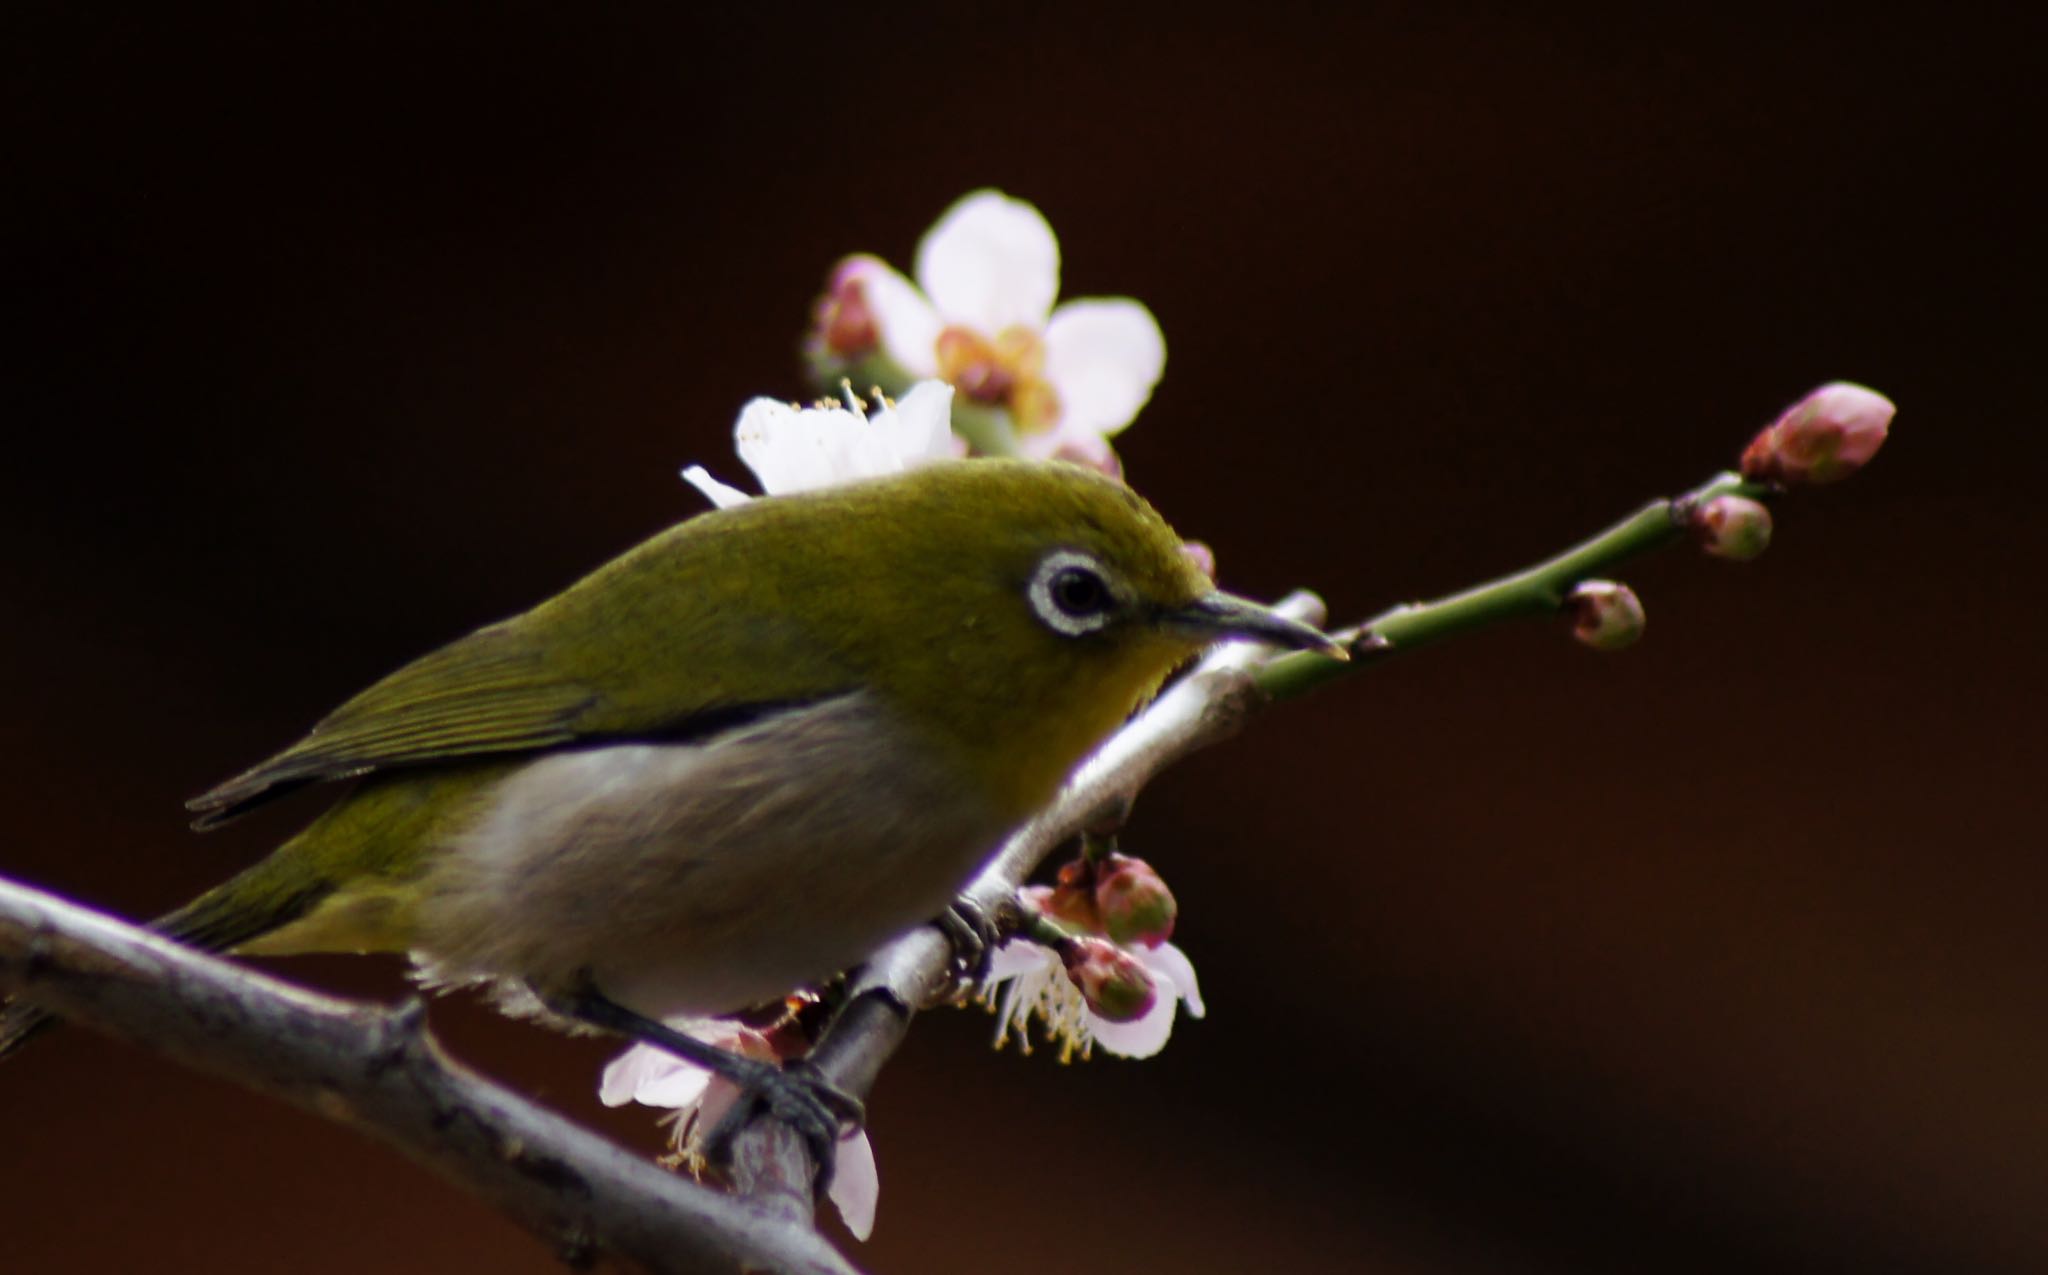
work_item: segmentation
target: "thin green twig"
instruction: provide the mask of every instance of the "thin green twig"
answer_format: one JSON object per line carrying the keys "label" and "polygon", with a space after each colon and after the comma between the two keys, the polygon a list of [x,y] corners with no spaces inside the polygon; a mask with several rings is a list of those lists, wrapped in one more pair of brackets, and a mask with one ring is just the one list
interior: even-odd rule
{"label": "thin green twig", "polygon": [[1568,549],[1530,567],[1439,600],[1396,606],[1355,628],[1333,634],[1352,648],[1356,657],[1348,663],[1309,653],[1293,654],[1267,662],[1253,674],[1258,687],[1275,700],[1291,699],[1392,655],[1411,651],[1509,619],[1554,614],[1563,608],[1572,589],[1580,581],[1610,573],[1620,564],[1669,544],[1687,534],[1687,510],[1726,493],[1765,500],[1774,489],[1750,483],[1727,471],[1681,497],[1655,500],[1635,514]]}

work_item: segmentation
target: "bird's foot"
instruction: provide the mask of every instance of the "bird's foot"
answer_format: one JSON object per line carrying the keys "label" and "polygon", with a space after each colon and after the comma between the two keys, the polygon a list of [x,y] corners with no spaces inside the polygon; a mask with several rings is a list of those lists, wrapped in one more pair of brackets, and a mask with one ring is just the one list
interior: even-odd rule
{"label": "bird's foot", "polygon": [[864,1124],[864,1107],[859,1100],[832,1085],[808,1061],[796,1060],[780,1065],[719,1049],[612,1000],[587,979],[564,994],[534,988],[547,1007],[564,1016],[656,1046],[680,1059],[710,1071],[732,1083],[743,1095],[713,1129],[706,1148],[709,1160],[729,1165],[733,1139],[755,1116],[765,1114],[786,1123],[803,1138],[817,1168],[812,1185],[821,1197],[830,1184],[841,1123]]}
{"label": "bird's foot", "polygon": [[966,895],[958,896],[934,922],[951,944],[953,951],[954,994],[970,991],[985,981],[995,949],[1003,942],[1005,937],[999,924],[989,911]]}
{"label": "bird's foot", "polygon": [[711,1132],[706,1144],[710,1160],[728,1163],[735,1137],[755,1118],[766,1115],[788,1126],[803,1139],[816,1168],[813,1180],[813,1191],[822,1198],[831,1183],[841,1128],[849,1123],[857,1127],[865,1123],[865,1109],[861,1101],[833,1085],[809,1061],[798,1059],[781,1065],[753,1060],[737,1060],[751,1064],[748,1068],[732,1070],[726,1074],[743,1092],[743,1100],[734,1104]]}

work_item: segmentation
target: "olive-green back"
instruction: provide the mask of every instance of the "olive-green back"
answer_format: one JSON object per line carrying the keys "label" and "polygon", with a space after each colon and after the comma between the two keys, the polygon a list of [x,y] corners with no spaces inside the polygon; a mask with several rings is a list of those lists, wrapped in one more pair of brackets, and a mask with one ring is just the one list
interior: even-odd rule
{"label": "olive-green back", "polygon": [[[1118,566],[1142,591],[1168,605],[1188,601],[1207,585],[1178,552],[1178,537],[1127,487],[1071,466],[976,460],[935,465],[910,474],[707,513],[660,534],[523,615],[485,627],[400,669],[342,705],[292,747],[191,802],[199,828],[215,825],[300,784],[486,756],[514,754],[606,740],[692,738],[761,712],[867,686],[897,697],[952,742],[1014,737],[1018,749],[1082,750],[1149,691],[1181,652],[1147,649],[1142,658],[1109,660],[1103,643],[1077,643],[1029,622],[1022,598],[1031,569],[1050,545],[1083,548]],[[1126,702],[1101,706],[1050,741],[1025,725],[1067,697],[1104,695]],[[1018,800],[1032,799],[1076,757],[1043,757]]]}

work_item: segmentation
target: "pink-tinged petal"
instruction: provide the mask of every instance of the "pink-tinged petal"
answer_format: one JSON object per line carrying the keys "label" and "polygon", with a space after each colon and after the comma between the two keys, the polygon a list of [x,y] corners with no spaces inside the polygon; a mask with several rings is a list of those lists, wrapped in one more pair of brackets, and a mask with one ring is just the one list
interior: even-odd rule
{"label": "pink-tinged petal", "polygon": [[945,322],[970,327],[990,337],[1014,325],[1036,330],[1044,326],[1059,288],[1059,249],[1052,229],[1035,207],[988,189],[965,196],[944,214],[919,244],[915,276]]}
{"label": "pink-tinged petal", "polygon": [[[608,1064],[601,1079],[600,1100],[612,1107],[632,1101],[651,1106],[678,1108],[698,1102],[713,1079],[710,1071],[654,1046],[643,1043],[634,1045]],[[772,1051],[759,1032],[728,1019],[683,1017],[667,1020],[669,1026],[714,1047],[746,1056],[773,1057]]]}
{"label": "pink-tinged petal", "polygon": [[872,1234],[879,1197],[878,1171],[871,1143],[864,1131],[856,1128],[840,1138],[836,1148],[835,1173],[827,1195],[837,1208],[848,1230],[856,1239],[866,1242]]}
{"label": "pink-tinged petal", "polygon": [[609,1062],[602,1073],[599,1097],[604,1105],[614,1107],[635,1101],[641,1086],[677,1064],[677,1060],[664,1052],[643,1044],[636,1044]]}
{"label": "pink-tinged petal", "polygon": [[1193,965],[1185,953],[1174,944],[1167,942],[1153,948],[1140,951],[1139,956],[1156,977],[1171,983],[1180,998],[1187,1002],[1189,1014],[1198,1018],[1203,1017],[1206,1012]]}
{"label": "pink-tinged petal", "polygon": [[668,1108],[682,1108],[700,1102],[713,1081],[713,1074],[706,1069],[678,1060],[671,1060],[671,1067],[642,1081],[632,1096],[635,1101],[648,1106]]}
{"label": "pink-tinged petal", "polygon": [[1148,399],[1163,372],[1166,345],[1157,323],[1147,308],[1131,299],[1082,299],[1064,304],[1052,316],[1045,331],[1045,379],[1053,386],[1062,408],[1057,430],[1062,434],[1113,435],[1129,424]]}
{"label": "pink-tinged petal", "polygon": [[1095,1043],[1111,1053],[1128,1058],[1149,1058],[1161,1051],[1170,1037],[1178,999],[1169,987],[1160,987],[1148,1012],[1135,1020],[1124,1022],[1112,1022],[1090,1013],[1087,1018],[1087,1028]]}
{"label": "pink-tinged petal", "polygon": [[835,275],[835,280],[859,280],[864,300],[877,331],[883,352],[900,368],[913,377],[930,377],[937,374],[936,350],[938,335],[944,324],[934,307],[911,281],[879,259],[869,256],[850,257]]}
{"label": "pink-tinged petal", "polygon": [[1049,431],[1022,435],[1017,440],[1018,454],[1028,459],[1065,461],[1083,466],[1120,480],[1123,475],[1121,461],[1109,443],[1099,434],[1069,431],[1063,427]]}
{"label": "pink-tinged petal", "polygon": [[750,495],[713,477],[701,466],[689,466],[682,471],[681,476],[709,499],[716,508],[724,509],[747,503],[752,499]]}

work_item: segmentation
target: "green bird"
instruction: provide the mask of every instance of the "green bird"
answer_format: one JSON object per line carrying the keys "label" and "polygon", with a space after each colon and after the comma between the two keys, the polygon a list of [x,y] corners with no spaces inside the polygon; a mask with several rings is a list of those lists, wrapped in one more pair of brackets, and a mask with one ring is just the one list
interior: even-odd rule
{"label": "green bird", "polygon": [[[647,1040],[726,1075],[798,1126],[822,1153],[858,1106],[815,1078],[709,1048],[658,1020],[760,1006],[849,967],[888,940],[938,916],[1013,830],[1046,804],[1076,765],[1203,646],[1231,637],[1344,654],[1325,634],[1214,588],[1164,520],[1124,484],[1067,464],[977,459],[705,513],[658,535],[528,612],[478,630],[399,669],[330,713],[302,741],[190,802],[202,830],[307,784],[350,781],[346,794],[264,860],[152,924],[154,930],[204,949],[237,953],[404,952],[431,985],[491,984],[504,1005]],[[0,1019],[0,1057],[49,1020],[36,1006],[15,1004]]]}

